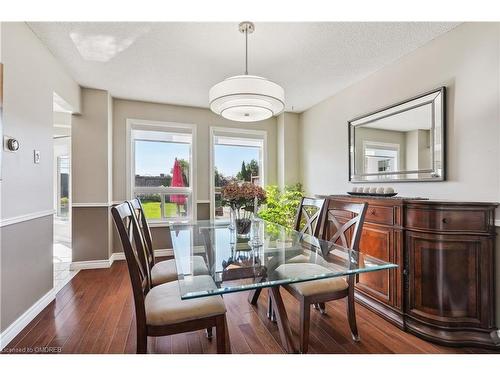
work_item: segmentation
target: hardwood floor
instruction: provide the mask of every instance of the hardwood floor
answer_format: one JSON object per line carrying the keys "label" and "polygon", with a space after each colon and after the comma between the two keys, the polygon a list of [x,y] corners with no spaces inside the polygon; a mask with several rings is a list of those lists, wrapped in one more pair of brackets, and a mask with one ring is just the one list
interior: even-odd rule
{"label": "hardwood floor", "polygon": [[[111,268],[80,271],[57,295],[56,300],[44,309],[7,347],[3,352],[42,352],[83,353],[135,353],[135,333],[134,308],[130,283],[125,261],[117,261]],[[362,306],[356,305],[358,326],[361,342],[352,342],[347,320],[344,301],[327,302],[327,316],[322,316],[315,310],[311,311],[310,353],[496,353],[488,350],[473,348],[449,348],[429,343],[396,328]],[[262,291],[257,308],[247,303],[247,292],[224,295],[228,313],[228,325],[233,353],[283,353],[276,324],[269,321],[266,316],[267,291]],[[202,330],[190,333],[158,338],[149,338],[149,353],[216,353],[215,338],[209,341]],[[299,306],[293,297],[283,290],[283,297],[292,327],[295,341],[298,336]]]}

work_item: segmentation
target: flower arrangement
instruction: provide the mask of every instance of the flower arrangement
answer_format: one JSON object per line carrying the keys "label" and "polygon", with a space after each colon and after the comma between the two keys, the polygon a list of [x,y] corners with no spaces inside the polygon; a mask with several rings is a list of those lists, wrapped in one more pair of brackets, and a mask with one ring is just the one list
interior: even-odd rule
{"label": "flower arrangement", "polygon": [[257,213],[258,207],[266,202],[266,193],[264,189],[257,185],[247,182],[240,183],[236,182],[232,182],[224,187],[222,190],[222,206],[230,206],[236,225],[236,229],[239,234],[246,234],[249,232],[251,223],[251,213]]}
{"label": "flower arrangement", "polygon": [[255,198],[257,198],[257,204],[258,206],[266,202],[266,193],[264,189],[257,185],[247,182],[240,183],[236,182],[232,182],[224,187],[222,190],[222,205],[231,207],[233,209],[242,209],[249,212],[254,212]]}

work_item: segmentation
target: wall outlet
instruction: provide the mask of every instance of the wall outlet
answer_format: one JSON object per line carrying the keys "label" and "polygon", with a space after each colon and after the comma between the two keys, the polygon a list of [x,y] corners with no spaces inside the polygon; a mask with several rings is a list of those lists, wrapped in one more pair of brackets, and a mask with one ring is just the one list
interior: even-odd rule
{"label": "wall outlet", "polygon": [[38,150],[34,150],[34,162],[35,164],[39,164],[40,162],[40,151]]}

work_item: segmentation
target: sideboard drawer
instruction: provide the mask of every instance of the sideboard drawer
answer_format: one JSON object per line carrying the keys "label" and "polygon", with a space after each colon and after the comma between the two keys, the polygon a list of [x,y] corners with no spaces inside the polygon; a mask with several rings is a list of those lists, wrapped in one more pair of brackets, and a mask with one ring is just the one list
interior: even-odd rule
{"label": "sideboard drawer", "polygon": [[365,216],[365,220],[366,222],[382,224],[390,225],[394,225],[394,208],[390,206],[379,206],[370,204],[367,209]]}
{"label": "sideboard drawer", "polygon": [[424,209],[408,208],[406,216],[406,227],[409,229],[418,229],[444,231],[479,232],[487,232],[489,228],[488,225],[488,216],[486,211],[480,210],[474,210],[434,209]]}

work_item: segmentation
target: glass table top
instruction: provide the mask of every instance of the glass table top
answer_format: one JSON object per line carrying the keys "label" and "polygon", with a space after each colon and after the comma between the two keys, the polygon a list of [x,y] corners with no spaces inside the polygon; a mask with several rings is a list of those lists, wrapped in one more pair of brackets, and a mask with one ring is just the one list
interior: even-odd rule
{"label": "glass table top", "polygon": [[[293,283],[378,271],[398,267],[396,265],[315,237],[282,227],[259,219],[253,221],[248,238],[239,238],[229,224],[210,221],[199,221],[187,224],[183,223],[171,225],[170,229],[178,275],[181,298],[186,299],[236,292]],[[206,282],[207,278],[200,275],[209,275],[215,283]]]}

